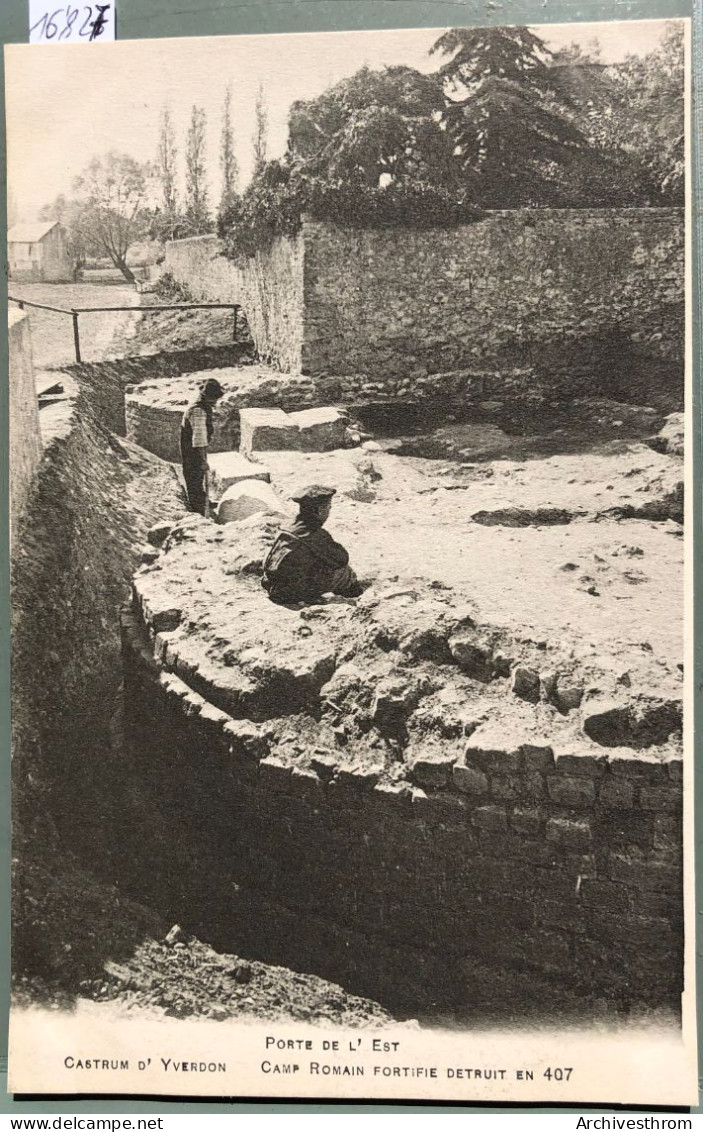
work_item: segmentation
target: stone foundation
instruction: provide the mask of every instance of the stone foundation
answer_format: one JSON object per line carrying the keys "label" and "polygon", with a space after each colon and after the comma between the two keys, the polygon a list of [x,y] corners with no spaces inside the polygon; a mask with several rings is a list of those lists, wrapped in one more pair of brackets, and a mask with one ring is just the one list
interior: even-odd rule
{"label": "stone foundation", "polygon": [[[236,531],[192,520],[169,536],[164,554],[135,579],[135,603],[122,615],[126,722],[143,788],[192,848],[192,879],[170,875],[167,844],[153,883],[221,946],[339,981],[352,990],[413,1012],[429,1004],[468,1008],[482,1004],[503,1013],[541,996],[545,1016],[567,996],[677,1008],[682,987],[682,765],[677,744],[664,738],[678,727],[650,703],[647,737],[619,720],[594,743],[578,720],[596,720],[601,701],[568,700],[574,673],[543,673],[532,697],[527,647],[482,630],[444,594],[406,613],[402,586],[352,607],[333,606],[294,613],[274,609],[257,588],[261,548]],[[210,593],[222,560],[238,616],[231,648],[222,640],[217,610],[208,613],[218,650],[193,640],[198,609],[182,591],[190,558]],[[395,758],[364,746],[369,725],[399,747]],[[358,720],[335,750],[331,721]],[[539,737],[549,719],[555,740]],[[528,646],[550,668],[555,659]],[[429,686],[447,689],[434,699]]]}

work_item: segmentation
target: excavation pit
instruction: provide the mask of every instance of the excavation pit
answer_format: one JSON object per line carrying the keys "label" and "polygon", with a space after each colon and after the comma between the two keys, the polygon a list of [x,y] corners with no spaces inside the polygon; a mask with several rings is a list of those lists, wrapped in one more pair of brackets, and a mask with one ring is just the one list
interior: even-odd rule
{"label": "excavation pit", "polygon": [[[377,446],[331,453],[266,452],[272,487],[282,501],[305,478],[334,484],[344,462],[348,479],[336,495],[328,529],[349,548],[355,568],[371,584],[360,599],[289,610],[271,604],[260,585],[261,563],[281,520],[271,512],[220,528],[195,515],[175,526],[157,559],[137,573],[123,634],[128,732],[147,796],[192,848],[193,862],[181,876],[155,866],[162,899],[184,903],[204,937],[239,953],[323,975],[400,1011],[476,1008],[489,997],[496,1017],[560,986],[584,997],[676,1008],[681,987],[681,731],[681,620],[672,616],[672,579],[683,576],[676,523],[613,519],[603,513],[612,500],[654,498],[680,475],[680,461],[638,442],[622,447],[519,463],[496,459],[488,478],[460,465],[394,455]],[[471,521],[477,511],[503,508],[503,499],[523,508],[568,507],[574,516],[568,524],[515,527]],[[666,722],[644,746],[622,734],[614,746],[586,722],[613,709],[634,720],[646,698],[650,720]],[[177,608],[183,613],[177,627],[158,632],[160,611]]]}

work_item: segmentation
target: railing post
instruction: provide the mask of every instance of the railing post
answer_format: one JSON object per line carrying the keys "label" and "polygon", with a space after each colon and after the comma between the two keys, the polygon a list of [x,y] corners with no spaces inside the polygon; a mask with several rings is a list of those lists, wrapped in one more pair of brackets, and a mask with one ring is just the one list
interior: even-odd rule
{"label": "railing post", "polygon": [[233,311],[233,341],[236,342],[237,341],[238,323],[238,306],[234,304]]}
{"label": "railing post", "polygon": [[75,352],[75,358],[77,363],[81,363],[80,343],[79,332],[79,325],[78,320],[79,316],[79,312],[74,309],[72,313],[73,328]]}

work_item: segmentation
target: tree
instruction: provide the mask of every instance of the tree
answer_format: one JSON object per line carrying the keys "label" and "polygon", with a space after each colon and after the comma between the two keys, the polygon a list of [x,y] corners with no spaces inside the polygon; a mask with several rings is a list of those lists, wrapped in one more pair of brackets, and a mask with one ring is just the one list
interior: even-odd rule
{"label": "tree", "polygon": [[177,209],[176,168],[177,151],[174,128],[172,124],[170,108],[166,104],[161,112],[157,158],[157,171],[161,188],[163,208],[165,212],[175,213]]}
{"label": "tree", "polygon": [[683,203],[685,174],[684,95],[684,31],[682,21],[667,21],[660,46],[642,58],[631,56],[615,72],[616,84],[611,129],[623,148],[638,155],[653,179],[659,199],[651,203]]}
{"label": "tree", "polygon": [[208,208],[208,194],[206,180],[205,150],[206,144],[206,118],[204,110],[194,105],[191,114],[191,119],[186,141],[186,198],[185,217],[191,235],[203,234],[211,230],[211,223]]}
{"label": "tree", "polygon": [[85,171],[74,183],[74,199],[67,203],[70,227],[78,244],[82,241],[86,254],[107,256],[129,282],[134,282],[135,278],[126,261],[127,253],[132,245],[147,234],[148,225],[147,196],[148,170],[127,155],[110,152],[102,158],[94,158]]}
{"label": "tree", "polygon": [[589,145],[579,126],[566,115],[556,83],[551,53],[541,39],[524,26],[480,29],[462,28],[447,30],[430,49],[450,57],[437,71],[446,93],[443,123],[454,144],[454,153],[465,175],[468,191],[475,202],[488,207],[514,207],[533,204],[552,205],[560,204],[569,167],[580,162]]}
{"label": "tree", "polygon": [[593,37],[585,46],[574,41],[554,52],[552,58],[553,64],[557,66],[578,64],[582,65],[599,64],[601,60],[601,46],[597,37]]}
{"label": "tree", "polygon": [[457,186],[456,167],[450,141],[439,120],[444,104],[442,89],[435,76],[427,76],[407,66],[393,66],[377,72],[365,67],[348,79],[343,80],[314,100],[297,102],[292,105],[289,120],[288,159],[300,169],[323,178],[331,184],[357,184],[372,187],[411,180]]}
{"label": "tree", "polygon": [[265,98],[263,83],[259,82],[255,106],[255,127],[252,140],[253,144],[253,155],[254,177],[261,170],[266,161],[268,145],[268,111]]}
{"label": "tree", "polygon": [[684,176],[684,83],[683,28],[681,22],[671,21],[666,24],[660,45],[643,57],[629,55],[623,63],[604,65],[593,61],[592,49],[577,57],[569,51],[572,60],[553,68],[557,91],[561,92],[563,110],[585,135],[592,149],[619,169],[635,194],[635,183],[639,180],[638,196],[632,203],[655,205],[683,202]]}
{"label": "tree", "polygon": [[234,141],[231,117],[231,86],[227,85],[223,108],[220,153],[220,163],[222,182],[222,187],[219,211],[220,215],[232,205],[237,195],[238,189],[238,165],[234,150]]}

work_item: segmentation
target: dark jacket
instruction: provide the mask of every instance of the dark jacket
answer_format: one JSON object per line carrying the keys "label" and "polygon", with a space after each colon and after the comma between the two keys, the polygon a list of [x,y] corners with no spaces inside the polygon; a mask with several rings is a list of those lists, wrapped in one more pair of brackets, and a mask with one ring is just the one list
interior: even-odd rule
{"label": "dark jacket", "polygon": [[326,592],[330,590],[335,572],[349,564],[349,555],[343,546],[335,541],[318,520],[300,515],[294,522],[280,531],[264,562],[262,584],[273,601],[283,604],[294,604],[298,602],[315,602]]}

